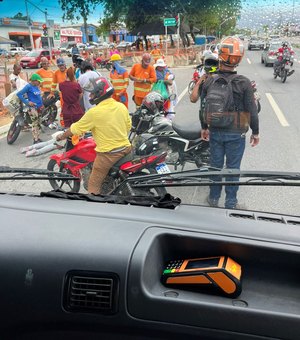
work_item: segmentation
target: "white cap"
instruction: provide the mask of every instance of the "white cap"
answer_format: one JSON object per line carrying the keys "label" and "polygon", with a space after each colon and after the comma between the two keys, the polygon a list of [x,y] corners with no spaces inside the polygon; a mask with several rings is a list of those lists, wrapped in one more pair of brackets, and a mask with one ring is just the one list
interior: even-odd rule
{"label": "white cap", "polygon": [[162,59],[158,59],[156,63],[152,66],[154,66],[154,68],[159,67],[164,67],[168,66],[166,65],[164,60]]}

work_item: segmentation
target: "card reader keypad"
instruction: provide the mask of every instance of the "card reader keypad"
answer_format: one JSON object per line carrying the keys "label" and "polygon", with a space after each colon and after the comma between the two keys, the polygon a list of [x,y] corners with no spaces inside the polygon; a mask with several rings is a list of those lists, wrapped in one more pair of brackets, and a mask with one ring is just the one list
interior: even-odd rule
{"label": "card reader keypad", "polygon": [[177,272],[178,272],[184,261],[185,260],[173,260],[168,263],[166,269],[165,267],[164,274],[172,273]]}

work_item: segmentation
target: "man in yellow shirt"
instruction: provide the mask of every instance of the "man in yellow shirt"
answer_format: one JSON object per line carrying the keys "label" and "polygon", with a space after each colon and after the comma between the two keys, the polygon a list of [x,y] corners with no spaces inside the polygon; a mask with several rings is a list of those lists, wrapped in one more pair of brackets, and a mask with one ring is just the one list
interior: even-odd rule
{"label": "man in yellow shirt", "polygon": [[128,138],[128,134],[131,128],[131,121],[128,110],[123,104],[116,101],[111,97],[114,91],[110,82],[105,77],[100,77],[92,81],[94,89],[92,91],[90,97],[91,103],[97,105],[88,110],[80,120],[72,124],[71,127],[62,134],[57,136],[57,141],[65,139],[74,135],[81,135],[87,131],[91,131],[96,144],[96,149],[97,154],[93,164],[92,172],[89,179],[88,188],[89,193],[97,195],[101,193],[101,188],[104,180],[112,166],[120,159],[131,152],[131,145]]}

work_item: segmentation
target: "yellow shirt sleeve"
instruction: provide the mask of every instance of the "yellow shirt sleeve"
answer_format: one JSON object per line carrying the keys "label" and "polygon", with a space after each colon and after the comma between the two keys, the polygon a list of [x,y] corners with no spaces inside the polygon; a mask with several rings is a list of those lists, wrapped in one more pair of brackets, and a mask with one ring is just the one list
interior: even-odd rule
{"label": "yellow shirt sleeve", "polygon": [[93,108],[92,108],[85,113],[80,120],[75,123],[72,124],[70,128],[71,131],[73,135],[81,135],[86,132],[91,130],[94,126],[94,121],[92,111]]}

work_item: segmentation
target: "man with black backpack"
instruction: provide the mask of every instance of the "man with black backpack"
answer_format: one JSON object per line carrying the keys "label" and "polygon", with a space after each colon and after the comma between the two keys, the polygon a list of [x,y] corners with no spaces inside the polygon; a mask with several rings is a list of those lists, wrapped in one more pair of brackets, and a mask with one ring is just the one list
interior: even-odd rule
{"label": "man with black backpack", "polygon": [[[259,144],[259,125],[257,108],[254,100],[253,91],[250,80],[244,76],[238,75],[235,69],[241,61],[244,54],[244,47],[238,38],[232,37],[228,37],[222,40],[219,49],[219,59],[220,63],[218,73],[209,76],[204,75],[198,80],[190,97],[191,102],[196,102],[201,96],[201,101],[200,118],[202,126],[201,137],[205,140],[209,140],[210,146],[211,159],[210,166],[222,169],[224,166],[228,169],[240,169],[241,162],[245,148],[245,137],[250,125],[252,132],[250,139],[251,147]],[[238,208],[237,194],[238,186],[234,185],[225,187],[226,198],[225,199],[225,208],[230,209],[234,209]],[[222,186],[210,186],[210,193],[207,199],[210,206],[218,206],[222,190]],[[238,181],[238,178],[232,177],[227,180]],[[215,182],[223,179],[214,177]]]}

